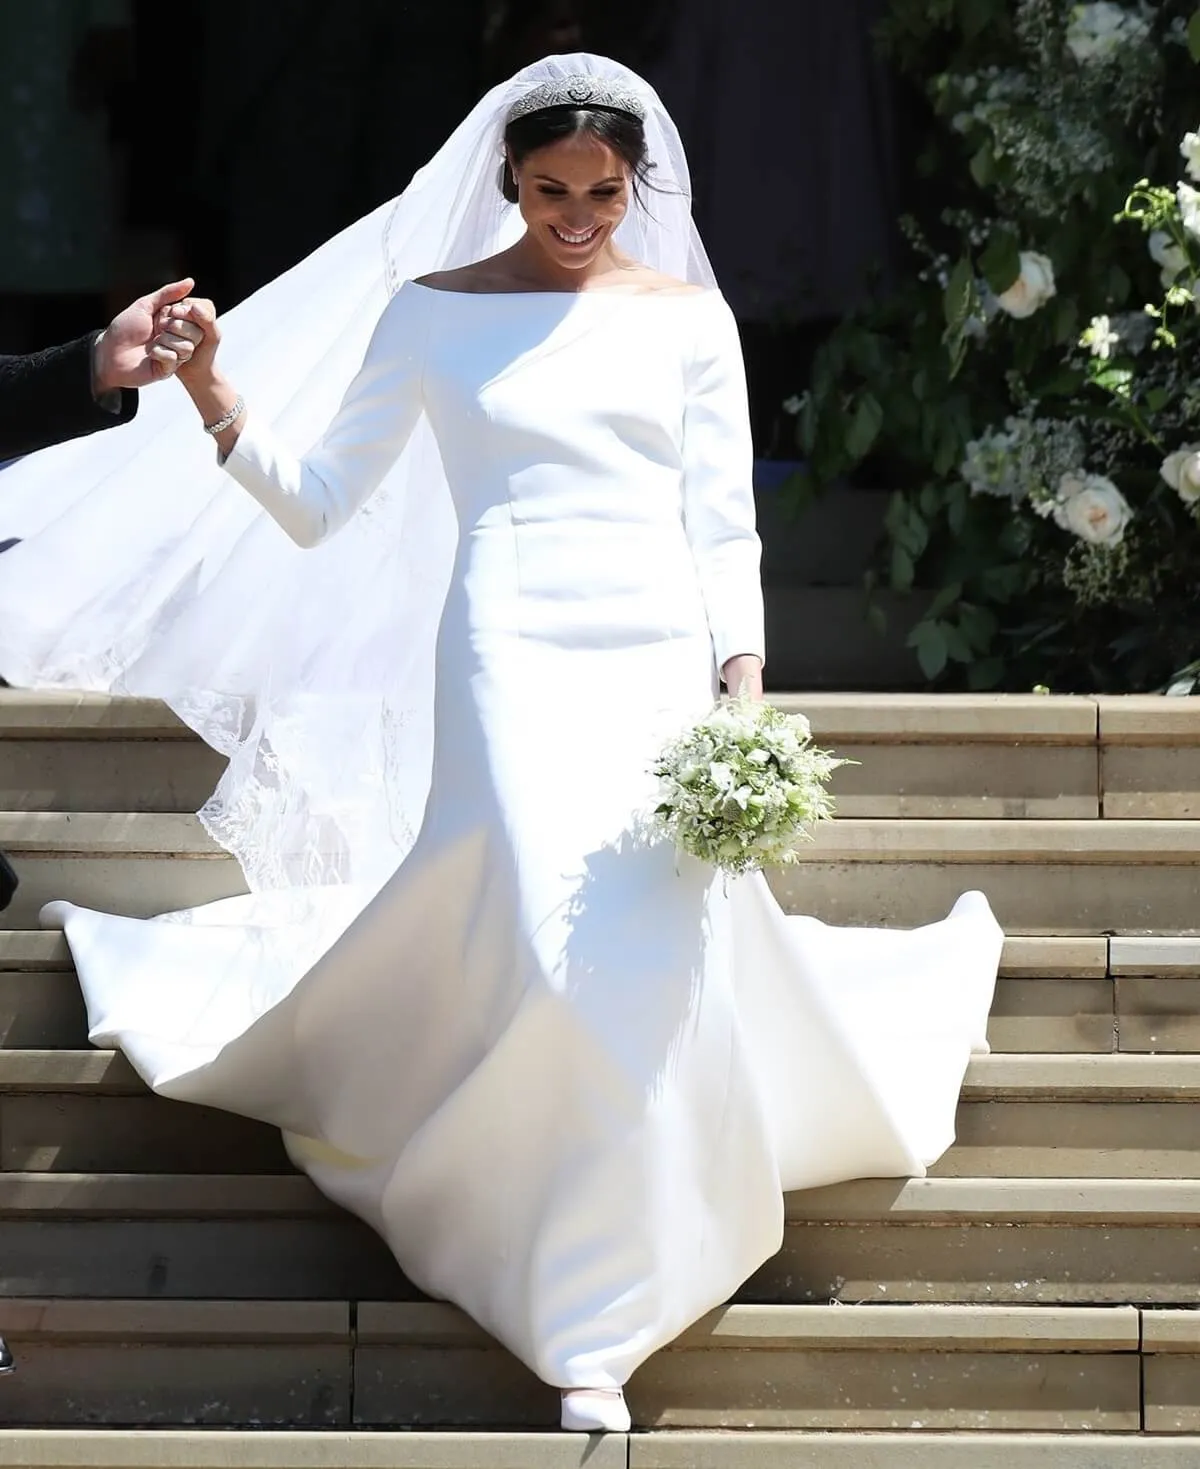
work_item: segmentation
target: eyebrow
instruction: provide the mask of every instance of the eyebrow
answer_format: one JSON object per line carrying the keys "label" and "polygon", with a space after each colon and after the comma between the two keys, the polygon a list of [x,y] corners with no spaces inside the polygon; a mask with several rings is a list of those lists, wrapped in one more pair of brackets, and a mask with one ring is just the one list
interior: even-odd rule
{"label": "eyebrow", "polygon": [[[614,175],[598,181],[588,186],[591,187],[597,187],[607,184],[624,182],[622,176]],[[535,179],[556,184],[562,187],[569,187],[564,182],[552,176],[539,174],[534,176]]]}

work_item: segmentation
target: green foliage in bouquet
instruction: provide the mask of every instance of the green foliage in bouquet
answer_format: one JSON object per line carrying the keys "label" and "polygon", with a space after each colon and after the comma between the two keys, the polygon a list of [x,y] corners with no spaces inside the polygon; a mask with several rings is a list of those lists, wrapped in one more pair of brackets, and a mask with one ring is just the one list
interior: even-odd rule
{"label": "green foliage in bouquet", "polygon": [[794,864],[801,844],[812,839],[812,828],[833,817],[834,801],[827,784],[835,770],[848,763],[813,745],[809,721],[801,714],[788,715],[769,704],[742,696],[724,699],[709,715],[668,744],[652,768],[658,779],[658,794],[650,829],[673,842],[676,848],[728,874],[738,875],[768,867]]}
{"label": "green foliage in bouquet", "polygon": [[910,249],[906,280],[839,325],[818,351],[808,389],[790,403],[807,469],[803,495],[850,476],[896,486],[886,521],[887,555],[877,579],[898,590],[926,589],[931,600],[911,639],[926,677],[949,686],[1109,690],[1200,687],[1200,599],[1194,591],[1200,548],[1200,22],[1194,0],[1144,5],[1103,0],[892,0],[880,39],[898,74],[921,87],[929,118],[912,213],[901,222]]}

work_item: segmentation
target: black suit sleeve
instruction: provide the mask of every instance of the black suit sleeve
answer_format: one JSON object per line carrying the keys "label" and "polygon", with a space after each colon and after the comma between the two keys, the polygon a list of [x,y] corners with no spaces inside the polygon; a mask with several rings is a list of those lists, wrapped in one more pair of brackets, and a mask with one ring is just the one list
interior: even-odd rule
{"label": "black suit sleeve", "polygon": [[96,332],[74,342],[26,355],[0,357],[0,460],[9,459],[70,439],[127,422],[137,413],[137,391],[121,389],[119,411],[112,412],[94,400],[91,382],[91,352]]}

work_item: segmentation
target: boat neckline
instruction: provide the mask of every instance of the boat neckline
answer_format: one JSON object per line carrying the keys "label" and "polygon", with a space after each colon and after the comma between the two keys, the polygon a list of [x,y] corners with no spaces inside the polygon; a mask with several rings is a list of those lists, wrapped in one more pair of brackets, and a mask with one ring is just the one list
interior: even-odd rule
{"label": "boat neckline", "polygon": [[652,298],[683,299],[716,296],[720,294],[717,288],[707,287],[684,291],[642,291],[607,289],[572,291],[538,290],[508,291],[462,291],[433,286],[417,280],[411,280],[407,283],[434,294],[459,297],[480,297],[488,299],[515,297],[519,298],[540,297],[574,299],[582,297],[612,297],[622,299],[648,299]]}

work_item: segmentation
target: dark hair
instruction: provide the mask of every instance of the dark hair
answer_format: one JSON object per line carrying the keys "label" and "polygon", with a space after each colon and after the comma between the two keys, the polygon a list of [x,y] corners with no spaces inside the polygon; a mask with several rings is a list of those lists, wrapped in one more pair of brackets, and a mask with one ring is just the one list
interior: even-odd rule
{"label": "dark hair", "polygon": [[644,127],[641,121],[629,113],[598,107],[555,106],[527,114],[509,123],[504,136],[507,156],[501,170],[500,187],[505,200],[511,204],[518,203],[518,190],[511,163],[518,167],[535,151],[562,140],[585,134],[606,145],[626,164],[632,176],[634,198],[641,203],[641,189],[647,185],[654,166],[649,159]]}

